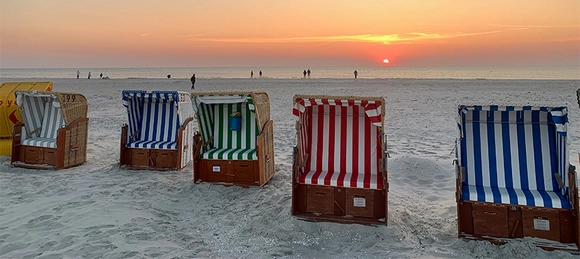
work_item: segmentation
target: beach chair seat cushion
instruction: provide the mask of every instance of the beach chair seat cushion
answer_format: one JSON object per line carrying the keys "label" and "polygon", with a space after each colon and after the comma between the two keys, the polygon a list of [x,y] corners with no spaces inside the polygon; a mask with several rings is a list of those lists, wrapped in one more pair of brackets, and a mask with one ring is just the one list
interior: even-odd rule
{"label": "beach chair seat cushion", "polygon": [[299,183],[305,184],[322,185],[326,186],[345,187],[357,188],[374,189],[383,189],[383,180],[381,175],[377,173],[370,173],[366,174],[359,173],[337,172],[311,171],[306,173],[302,173],[299,178]]}
{"label": "beach chair seat cushion", "polygon": [[140,141],[136,141],[129,143],[128,142],[128,147],[131,148],[137,148],[156,149],[178,150],[177,149],[177,145],[176,141],[172,141],[152,140],[138,140]]}
{"label": "beach chair seat cushion", "polygon": [[560,193],[552,191],[536,190],[531,190],[508,188],[489,187],[468,185],[463,185],[462,199],[466,200],[482,202],[487,202],[518,205],[533,206],[552,208],[570,209],[571,207],[570,202],[561,195]]}
{"label": "beach chair seat cushion", "polygon": [[24,145],[41,147],[56,148],[56,138],[47,138],[37,137],[35,138],[31,138],[22,140],[21,144]]}
{"label": "beach chair seat cushion", "polygon": [[202,159],[230,160],[258,160],[256,149],[252,148],[239,149],[229,148],[213,148],[202,154]]}

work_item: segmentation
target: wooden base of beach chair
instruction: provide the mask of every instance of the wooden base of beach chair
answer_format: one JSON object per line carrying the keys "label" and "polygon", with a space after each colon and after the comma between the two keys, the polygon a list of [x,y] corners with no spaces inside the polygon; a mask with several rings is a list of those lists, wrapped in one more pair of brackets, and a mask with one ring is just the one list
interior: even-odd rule
{"label": "wooden base of beach chair", "polygon": [[578,217],[576,211],[565,209],[557,209],[515,205],[502,204],[468,201],[460,201],[458,204],[458,218],[459,236],[470,239],[494,240],[494,243],[500,244],[505,243],[507,239],[514,238],[533,237],[541,239],[556,241],[563,244],[554,244],[550,246],[550,242],[543,242],[542,247],[548,249],[559,249],[574,250],[578,251]]}
{"label": "wooden base of beach chair", "polygon": [[130,148],[125,148],[121,150],[122,154],[121,166],[133,170],[181,170],[178,150],[164,150],[152,149]]}
{"label": "wooden base of beach chair", "polygon": [[551,208],[483,202],[460,200],[461,186],[459,182],[456,183],[457,196],[458,236],[468,239],[481,240],[489,240],[496,244],[505,244],[509,239],[530,237],[539,239],[534,242],[537,246],[547,250],[567,250],[580,252],[580,227],[578,213],[579,209],[578,194],[578,189],[575,184],[575,168],[570,168],[568,175],[571,182],[571,190],[572,196],[571,201],[572,209]]}
{"label": "wooden base of beach chair", "polygon": [[293,188],[292,199],[293,206],[292,211],[293,215],[315,221],[329,221],[342,223],[377,224],[386,224],[387,216],[387,192],[383,190],[338,187],[302,184],[294,184]]}
{"label": "wooden base of beach chair", "polygon": [[[159,170],[163,171],[168,170],[179,170],[183,168],[181,165],[182,158],[181,154],[183,153],[181,149],[182,145],[181,142],[184,126],[179,130],[177,143],[178,149],[176,150],[155,149],[137,148],[128,148],[126,144],[128,126],[124,125],[122,129],[120,149],[120,166],[132,170]],[[185,125],[187,125],[193,119],[189,119]],[[190,148],[189,146],[184,148]]]}
{"label": "wooden base of beach chair", "polygon": [[21,138],[23,124],[19,123],[14,126],[13,145],[12,149],[11,162],[14,166],[38,169],[58,169],[67,168],[83,164],[86,160],[87,142],[88,122],[88,118],[83,118],[74,122],[68,127],[59,129],[56,141],[56,148],[21,145]]}
{"label": "wooden base of beach chair", "polygon": [[260,179],[259,160],[214,160],[200,159],[195,165],[195,172],[198,172],[196,183],[201,181],[215,183],[225,185],[234,185],[247,187],[250,186],[261,186]]}

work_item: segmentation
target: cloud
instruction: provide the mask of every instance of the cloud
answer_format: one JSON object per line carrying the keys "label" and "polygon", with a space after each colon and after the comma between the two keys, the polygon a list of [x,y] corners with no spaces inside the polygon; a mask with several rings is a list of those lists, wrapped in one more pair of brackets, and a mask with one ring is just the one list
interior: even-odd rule
{"label": "cloud", "polygon": [[142,37],[150,36],[149,35],[148,33],[147,33],[139,35]]}
{"label": "cloud", "polygon": [[517,30],[524,30],[527,28],[512,28],[514,29],[466,33],[462,32],[442,34],[443,33],[435,33],[413,32],[401,34],[374,34],[352,35],[328,36],[302,37],[265,38],[197,38],[191,40],[198,41],[203,41],[227,43],[252,43],[256,44],[267,43],[312,43],[327,44],[333,42],[367,42],[372,43],[393,44],[426,40],[437,39],[445,39],[461,37],[502,33]]}

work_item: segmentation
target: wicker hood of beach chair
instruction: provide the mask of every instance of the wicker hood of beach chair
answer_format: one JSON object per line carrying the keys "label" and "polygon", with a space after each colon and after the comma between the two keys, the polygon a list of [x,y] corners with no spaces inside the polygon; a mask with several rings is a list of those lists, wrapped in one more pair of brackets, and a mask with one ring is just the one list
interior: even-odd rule
{"label": "wicker hood of beach chair", "polygon": [[523,106],[475,106],[459,105],[457,119],[459,135],[456,145],[457,149],[456,168],[457,175],[456,188],[456,199],[458,207],[458,236],[470,239],[485,239],[500,244],[511,238],[532,237],[535,244],[546,249],[560,249],[578,251],[579,246],[578,211],[578,190],[576,186],[576,172],[574,166],[570,165],[568,159],[568,108],[563,106],[549,107]]}
{"label": "wicker hood of beach chair", "polygon": [[76,93],[37,91],[15,91],[16,100],[22,115],[23,123],[17,123],[14,127],[12,156],[11,161],[13,165],[22,167],[46,169],[57,169],[66,168],[83,164],[86,160],[88,136],[88,104],[84,95]]}
{"label": "wicker hood of beach chair", "polygon": [[273,122],[270,118],[270,104],[268,95],[264,92],[205,92],[191,94],[192,103],[198,123],[199,131],[195,133],[194,140],[195,145],[194,158],[193,178],[196,183],[203,182],[210,182],[224,185],[253,186],[261,186],[265,184],[273,177],[275,170],[274,165]]}
{"label": "wicker hood of beach chair", "polygon": [[383,97],[322,96],[295,95],[294,100],[293,114],[296,118],[297,141],[294,150],[292,185],[292,214],[302,218],[318,221],[331,221],[343,223],[378,224],[386,224],[388,220],[388,187],[385,134],[384,129],[385,101]]}

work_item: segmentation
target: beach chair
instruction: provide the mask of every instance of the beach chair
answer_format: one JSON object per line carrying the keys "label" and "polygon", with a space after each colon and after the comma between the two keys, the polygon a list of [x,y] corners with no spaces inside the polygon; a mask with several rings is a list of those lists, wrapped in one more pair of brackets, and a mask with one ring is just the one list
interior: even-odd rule
{"label": "beach chair", "polygon": [[15,100],[15,91],[28,91],[32,90],[43,91],[52,91],[53,86],[52,82],[5,82],[0,85],[0,117],[3,119],[0,119],[0,155],[5,155],[10,156],[12,151],[12,146],[13,126],[20,121],[22,121],[22,117]]}
{"label": "beach chair", "polygon": [[386,224],[388,216],[388,189],[386,151],[384,128],[385,100],[381,97],[353,97],[309,96],[295,95],[293,113],[296,117],[297,143],[294,148],[292,178],[292,214],[302,218],[318,221],[330,221],[344,223],[377,224]]}
{"label": "beach chair", "polygon": [[194,140],[195,144],[193,177],[195,183],[208,182],[226,185],[251,186],[261,186],[267,183],[273,176],[275,171],[274,161],[273,122],[270,118],[270,105],[268,95],[263,92],[215,92],[211,93],[192,93],[191,96],[200,131],[195,133]]}
{"label": "beach chair", "polygon": [[83,95],[76,93],[48,92],[39,91],[15,91],[16,101],[20,109],[23,121],[15,124],[13,130],[11,163],[16,166],[22,167],[44,169],[57,169],[66,168],[83,164],[86,160],[88,132],[88,119],[87,115],[88,107],[87,100]]}
{"label": "beach chair", "polygon": [[456,164],[457,179],[456,184],[456,194],[458,221],[458,236],[470,239],[482,239],[501,244],[512,238],[534,237],[533,241],[537,246],[547,249],[555,249],[578,250],[579,245],[578,214],[578,193],[575,168],[568,164],[567,139],[567,107],[497,106],[468,106],[460,105],[458,109],[458,123],[460,136],[457,141]]}
{"label": "beach chair", "polygon": [[122,95],[122,100],[128,115],[128,122],[122,126],[120,149],[120,166],[130,169],[175,170],[183,169],[191,160],[192,154],[193,112],[189,96],[187,92],[165,91],[123,90]]}

